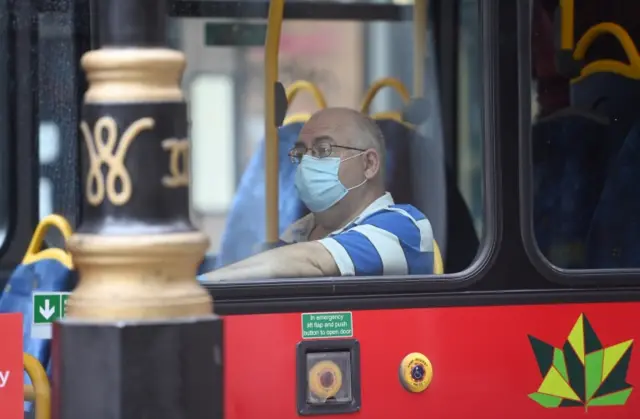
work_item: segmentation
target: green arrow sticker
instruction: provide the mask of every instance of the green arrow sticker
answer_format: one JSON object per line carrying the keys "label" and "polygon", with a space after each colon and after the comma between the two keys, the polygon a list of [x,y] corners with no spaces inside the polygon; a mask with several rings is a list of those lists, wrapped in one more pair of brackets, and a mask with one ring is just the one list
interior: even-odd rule
{"label": "green arrow sticker", "polygon": [[33,318],[34,324],[38,324],[51,323],[58,319],[61,315],[61,295],[58,293],[50,293],[44,294],[33,294],[33,310],[34,308]]}
{"label": "green arrow sticker", "polygon": [[66,292],[32,292],[33,321],[31,328],[31,337],[41,339],[51,339],[51,327],[52,323],[65,316],[66,308],[66,303],[70,293]]}

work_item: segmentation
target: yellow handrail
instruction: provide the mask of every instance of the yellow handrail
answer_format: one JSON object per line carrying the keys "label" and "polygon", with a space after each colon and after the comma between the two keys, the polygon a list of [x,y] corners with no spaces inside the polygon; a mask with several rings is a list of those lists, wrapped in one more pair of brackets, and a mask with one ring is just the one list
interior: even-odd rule
{"label": "yellow handrail", "polygon": [[[404,104],[408,105],[410,101],[410,96],[408,90],[400,80],[392,77],[387,77],[374,82],[367,92],[361,106],[361,112],[366,114],[369,113],[370,106],[375,96],[382,88],[387,87],[393,88],[398,93],[402,99]],[[371,117],[375,119],[390,119],[395,120],[398,122],[403,122],[401,112],[393,111],[386,111],[388,112],[383,112],[372,115]]]}
{"label": "yellow handrail", "polygon": [[57,260],[68,268],[73,270],[73,263],[70,254],[63,249],[56,248],[52,248],[41,250],[47,231],[52,227],[56,227],[64,237],[65,241],[72,235],[72,228],[65,218],[56,214],[51,214],[41,220],[36,229],[23,259],[21,263],[25,264],[32,263],[44,259],[53,259]]}
{"label": "yellow handrail", "polygon": [[274,87],[278,77],[278,58],[284,7],[284,0],[271,0],[269,4],[268,23],[265,44],[265,132],[266,149],[265,176],[266,210],[266,238],[268,243],[274,243],[278,241],[279,219],[279,192],[278,187],[279,169],[278,152],[279,146],[278,131],[275,125],[275,94]]}
{"label": "yellow handrail", "polygon": [[370,106],[375,96],[382,88],[387,87],[393,88],[401,97],[404,103],[407,104],[410,102],[410,96],[407,89],[401,81],[392,77],[387,77],[374,82],[367,92],[361,106],[361,112],[368,114]]}
{"label": "yellow handrail", "polygon": [[415,0],[413,14],[414,43],[413,62],[413,93],[414,97],[424,97],[424,65],[426,54],[426,36],[427,26],[428,0]]}
{"label": "yellow handrail", "polygon": [[621,61],[609,59],[599,59],[591,62],[582,68],[579,76],[571,81],[577,82],[593,74],[606,72],[618,74],[636,80],[640,80],[640,55],[632,39],[624,28],[614,22],[603,22],[590,27],[575,44],[574,36],[575,26],[575,7],[574,0],[560,0],[561,25],[560,32],[560,49],[566,51],[572,51],[573,60],[579,61],[584,60],[587,50],[600,35],[612,35],[619,41],[627,56],[628,64]]}
{"label": "yellow handrail", "polygon": [[636,80],[640,79],[640,56],[636,47],[633,41],[625,29],[615,23],[605,22],[593,26],[584,34],[577,44],[573,55],[574,59],[579,60],[584,59],[588,49],[600,35],[613,35],[620,43],[626,54],[629,64],[620,61],[609,59],[602,59],[591,62],[582,69],[579,79],[581,79],[595,73],[602,72],[609,72],[621,75]]}
{"label": "yellow handrail", "polygon": [[[304,90],[309,92],[313,97],[319,109],[323,109],[327,106],[325,98],[321,91],[314,83],[304,80],[298,80],[291,84],[286,90],[287,101],[289,106],[290,106],[300,92]],[[300,122],[305,123],[309,118],[311,114],[305,113],[300,114],[295,114],[288,117],[284,120],[283,125]]]}
{"label": "yellow handrail", "polygon": [[294,101],[298,94],[302,91],[308,91],[313,97],[315,101],[317,106],[321,109],[326,107],[326,101],[323,94],[320,90],[314,83],[304,80],[298,80],[291,84],[286,90],[287,101],[289,105]]}
{"label": "yellow handrail", "polygon": [[23,353],[23,360],[24,368],[31,380],[33,386],[24,385],[25,400],[35,400],[35,419],[51,419],[51,391],[49,381],[45,371],[43,367],[37,359],[28,353]]}
{"label": "yellow handrail", "polygon": [[24,400],[27,401],[34,401],[35,399],[35,391],[32,385],[29,385],[25,384],[24,387]]}

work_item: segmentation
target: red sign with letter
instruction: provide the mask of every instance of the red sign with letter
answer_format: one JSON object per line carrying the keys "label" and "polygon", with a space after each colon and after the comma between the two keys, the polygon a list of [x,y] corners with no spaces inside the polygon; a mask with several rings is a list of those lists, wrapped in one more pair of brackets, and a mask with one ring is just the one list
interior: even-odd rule
{"label": "red sign with letter", "polygon": [[23,356],[22,315],[18,313],[13,314],[0,314],[0,416],[4,419],[22,419],[24,416],[23,400],[24,396],[23,377]]}

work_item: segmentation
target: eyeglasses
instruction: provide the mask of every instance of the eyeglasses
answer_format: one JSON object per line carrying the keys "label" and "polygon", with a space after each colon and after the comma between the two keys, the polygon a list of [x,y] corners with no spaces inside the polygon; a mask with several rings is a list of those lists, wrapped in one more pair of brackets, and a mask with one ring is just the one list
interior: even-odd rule
{"label": "eyeglasses", "polygon": [[333,153],[333,149],[336,148],[359,151],[363,152],[367,150],[364,149],[337,145],[329,143],[318,143],[309,148],[303,145],[298,145],[290,150],[288,154],[290,158],[292,163],[296,164],[300,163],[304,155],[306,155],[309,150],[312,156],[318,158],[322,158],[329,157]]}

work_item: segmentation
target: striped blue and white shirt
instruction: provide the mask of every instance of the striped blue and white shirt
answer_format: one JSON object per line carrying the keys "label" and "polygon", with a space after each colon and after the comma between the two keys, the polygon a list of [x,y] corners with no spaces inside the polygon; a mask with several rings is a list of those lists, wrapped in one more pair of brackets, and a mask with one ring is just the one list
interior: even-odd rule
{"label": "striped blue and white shirt", "polygon": [[[430,222],[419,210],[410,205],[396,205],[391,195],[387,193],[375,201],[350,223],[343,228],[333,232],[323,239],[318,240],[331,254],[342,276],[429,274],[434,273],[434,255],[433,234]],[[281,240],[289,244],[306,241],[315,224],[313,214],[309,214],[294,223],[283,233]]]}

